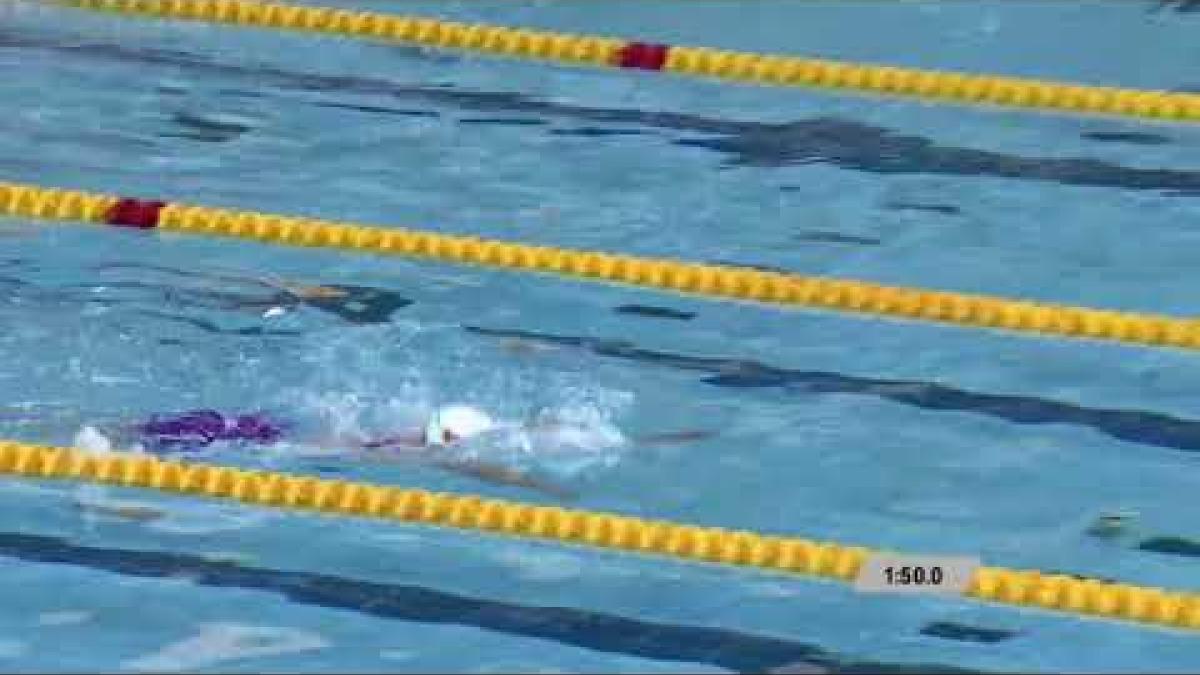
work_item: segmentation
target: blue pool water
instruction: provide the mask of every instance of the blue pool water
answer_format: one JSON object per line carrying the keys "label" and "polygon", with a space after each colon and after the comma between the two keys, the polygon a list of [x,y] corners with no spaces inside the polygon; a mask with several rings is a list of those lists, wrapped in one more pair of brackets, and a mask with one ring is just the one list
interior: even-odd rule
{"label": "blue pool water", "polygon": [[[1194,354],[760,307],[484,269],[9,219],[0,223],[0,437],[69,445],[79,431],[181,409],[271,410],[307,427],[377,432],[442,402],[470,401],[509,421],[549,414],[583,425],[586,437],[532,453],[512,444],[474,449],[486,459],[518,464],[577,493],[574,506],[917,552],[978,555],[988,562],[1193,590],[1200,560],[1137,548],[1158,536],[1200,537],[1192,511],[1200,437]],[[954,107],[508,61],[309,36],[91,15],[23,2],[0,5],[0,179],[610,251],[765,266],[821,275],[1191,316],[1200,186],[1194,127]],[[822,672],[868,667],[1186,672],[1200,663],[1193,634],[952,600],[863,595],[841,585],[393,524],[293,515],[134,492],[9,480],[0,482],[0,670],[624,672]],[[682,43],[1170,89],[1196,88],[1198,14],[1153,10],[1154,3],[740,2],[475,2],[369,2],[369,8]],[[555,498],[416,465],[382,465],[308,456],[287,443],[266,451],[218,446],[205,460],[551,503]],[[273,312],[261,285],[212,276],[271,277],[373,290],[378,316],[293,303]],[[1139,513],[1126,537],[1102,539],[1084,532],[1098,515],[1122,508]],[[689,444],[646,445],[639,435],[687,429],[713,433]],[[940,623],[980,629],[975,640],[929,628]]]}

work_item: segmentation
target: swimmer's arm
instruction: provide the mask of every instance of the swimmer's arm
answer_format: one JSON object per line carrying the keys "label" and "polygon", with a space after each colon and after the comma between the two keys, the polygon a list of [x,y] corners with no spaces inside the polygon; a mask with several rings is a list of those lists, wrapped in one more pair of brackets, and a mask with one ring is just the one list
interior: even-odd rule
{"label": "swimmer's arm", "polygon": [[436,467],[490,483],[531,489],[564,500],[574,499],[577,495],[567,488],[537,478],[523,471],[506,466],[475,459],[437,457],[433,451],[423,445],[400,445],[392,444],[385,447],[360,445],[357,456],[369,460],[393,462],[404,461],[420,461]]}
{"label": "swimmer's arm", "polygon": [[243,277],[215,274],[208,274],[211,278],[252,283],[283,293],[294,298],[320,298],[341,297],[346,295],[345,291],[337,288],[297,282],[275,275],[261,273],[255,276]]}
{"label": "swimmer's arm", "polygon": [[102,271],[117,269],[137,269],[154,271],[189,279],[206,278],[212,280],[245,284],[250,283],[275,290],[279,290],[277,286],[264,278],[234,273],[216,271],[216,267],[207,270],[191,269],[186,270],[163,265],[140,263],[129,263],[117,262],[115,263],[105,263],[95,266],[95,270]]}
{"label": "swimmer's arm", "polygon": [[279,305],[295,298],[295,294],[266,279],[236,274],[194,269],[184,270],[162,265],[138,263],[104,263],[94,267],[99,271],[126,269],[147,270],[170,275],[189,280],[204,280],[229,284],[253,285],[272,292],[271,296],[254,298],[230,289],[202,288],[180,288],[162,284],[145,284],[151,288],[163,292],[167,300],[182,305],[197,305],[219,310],[259,309]]}
{"label": "swimmer's arm", "polygon": [[198,277],[202,276],[211,280],[236,284],[255,285],[272,292],[270,295],[256,298],[230,291],[213,290],[209,291],[190,291],[194,297],[203,296],[211,302],[218,303],[217,309],[248,309],[252,310],[267,309],[281,305],[287,305],[304,296],[304,287],[298,284],[288,284],[282,280],[268,276],[238,276],[208,272],[193,272],[192,275]]}
{"label": "swimmer's arm", "polygon": [[391,459],[403,459],[419,453],[422,457],[426,452],[423,430],[411,429],[382,437],[365,439],[357,435],[324,435],[302,439],[300,443],[311,451],[312,456],[341,455],[348,453],[364,459],[386,460]]}
{"label": "swimmer's arm", "polygon": [[523,471],[506,466],[472,459],[433,459],[431,465],[490,483],[531,489],[562,500],[574,500],[578,495],[567,488],[535,477]]}
{"label": "swimmer's arm", "polygon": [[390,449],[409,450],[418,450],[426,447],[424,430],[412,429],[375,439],[359,440],[355,443],[364,450],[385,451]]}
{"label": "swimmer's arm", "polygon": [[217,281],[239,284],[251,284],[277,291],[286,291],[283,279],[273,275],[261,273],[257,274],[243,274],[225,271],[218,271],[218,268],[213,267],[206,270],[175,270],[171,268],[158,268],[162,269],[169,269],[183,276],[192,277],[202,277]]}
{"label": "swimmer's arm", "polygon": [[[281,293],[294,298],[321,297],[339,297],[346,294],[336,288],[301,283],[289,280],[277,275],[263,273],[253,274],[243,274],[211,268],[207,270],[182,270],[165,266],[149,265],[136,265],[141,267],[192,278],[205,278],[216,281],[238,284],[252,284]],[[100,269],[133,266],[120,264],[103,265]]]}
{"label": "swimmer's arm", "polygon": [[[632,440],[635,445],[668,445],[688,443],[704,440],[716,436],[718,432],[701,430],[684,430],[672,432],[660,432],[633,436]],[[572,426],[551,421],[547,422],[535,423],[529,427],[530,431],[552,433],[561,429],[568,429]]]}

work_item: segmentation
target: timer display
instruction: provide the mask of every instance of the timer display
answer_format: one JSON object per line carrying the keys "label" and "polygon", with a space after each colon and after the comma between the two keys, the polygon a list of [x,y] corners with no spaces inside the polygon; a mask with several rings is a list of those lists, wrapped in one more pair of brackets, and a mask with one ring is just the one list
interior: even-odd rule
{"label": "timer display", "polygon": [[944,572],[941,566],[885,566],[883,570],[883,577],[887,584],[904,586],[939,585],[945,580]]}

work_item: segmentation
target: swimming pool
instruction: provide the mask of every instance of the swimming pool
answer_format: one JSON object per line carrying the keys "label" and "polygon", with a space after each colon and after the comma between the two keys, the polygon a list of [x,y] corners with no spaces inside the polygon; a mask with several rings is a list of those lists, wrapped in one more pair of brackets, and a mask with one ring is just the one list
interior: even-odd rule
{"label": "swimming pool", "polygon": [[[1196,558],[1137,549],[1155,536],[1200,537],[1187,510],[1200,425],[1192,404],[1193,354],[722,302],[518,273],[173,235],[157,235],[5,220],[0,234],[2,437],[69,445],[82,425],[190,408],[273,409],[316,424],[378,428],[413,408],[466,399],[514,420],[546,412],[582,421],[600,437],[684,430],[715,431],[712,437],[669,447],[597,442],[522,461],[576,491],[583,508],[918,551],[979,555],[989,562],[1192,589]],[[1127,310],[1191,315],[1188,288],[1199,176],[1193,127],[977,109],[489,59],[306,35],[119,18],[22,3],[4,6],[0,51],[8,110],[0,140],[3,179],[592,249],[736,264]],[[141,493],[5,480],[0,545],[4,576],[0,668],[171,670],[751,671],[923,664],[970,669],[1185,671],[1200,657],[1191,634],[955,600],[864,595],[831,584],[425,528],[298,515]],[[847,3],[701,4],[658,3],[564,3],[373,3],[371,9],[755,50],[1159,88],[1194,87],[1194,14],[1150,11],[1150,3]],[[551,498],[418,466],[383,466],[294,456],[218,447],[212,461],[545,502]],[[376,289],[362,317],[311,303],[266,309],[259,284],[212,279],[214,273]],[[1131,535],[1107,540],[1085,534],[1095,517],[1118,508],[1138,511]],[[117,513],[93,505],[128,499],[148,510]],[[1068,28],[1089,34],[1087,47],[1059,39]]]}

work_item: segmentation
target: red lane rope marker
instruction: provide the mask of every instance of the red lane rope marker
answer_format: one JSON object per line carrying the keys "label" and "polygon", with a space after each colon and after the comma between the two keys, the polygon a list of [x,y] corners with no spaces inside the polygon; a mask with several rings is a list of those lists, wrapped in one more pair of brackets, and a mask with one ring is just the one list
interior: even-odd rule
{"label": "red lane rope marker", "polygon": [[624,68],[632,68],[659,71],[664,68],[671,48],[669,45],[652,43],[630,42],[621,47],[616,53],[615,65]]}
{"label": "red lane rope marker", "polygon": [[158,201],[146,201],[130,198],[122,198],[112,206],[106,215],[104,222],[111,225],[144,229],[153,229],[158,226],[160,212],[166,206],[166,202]]}

